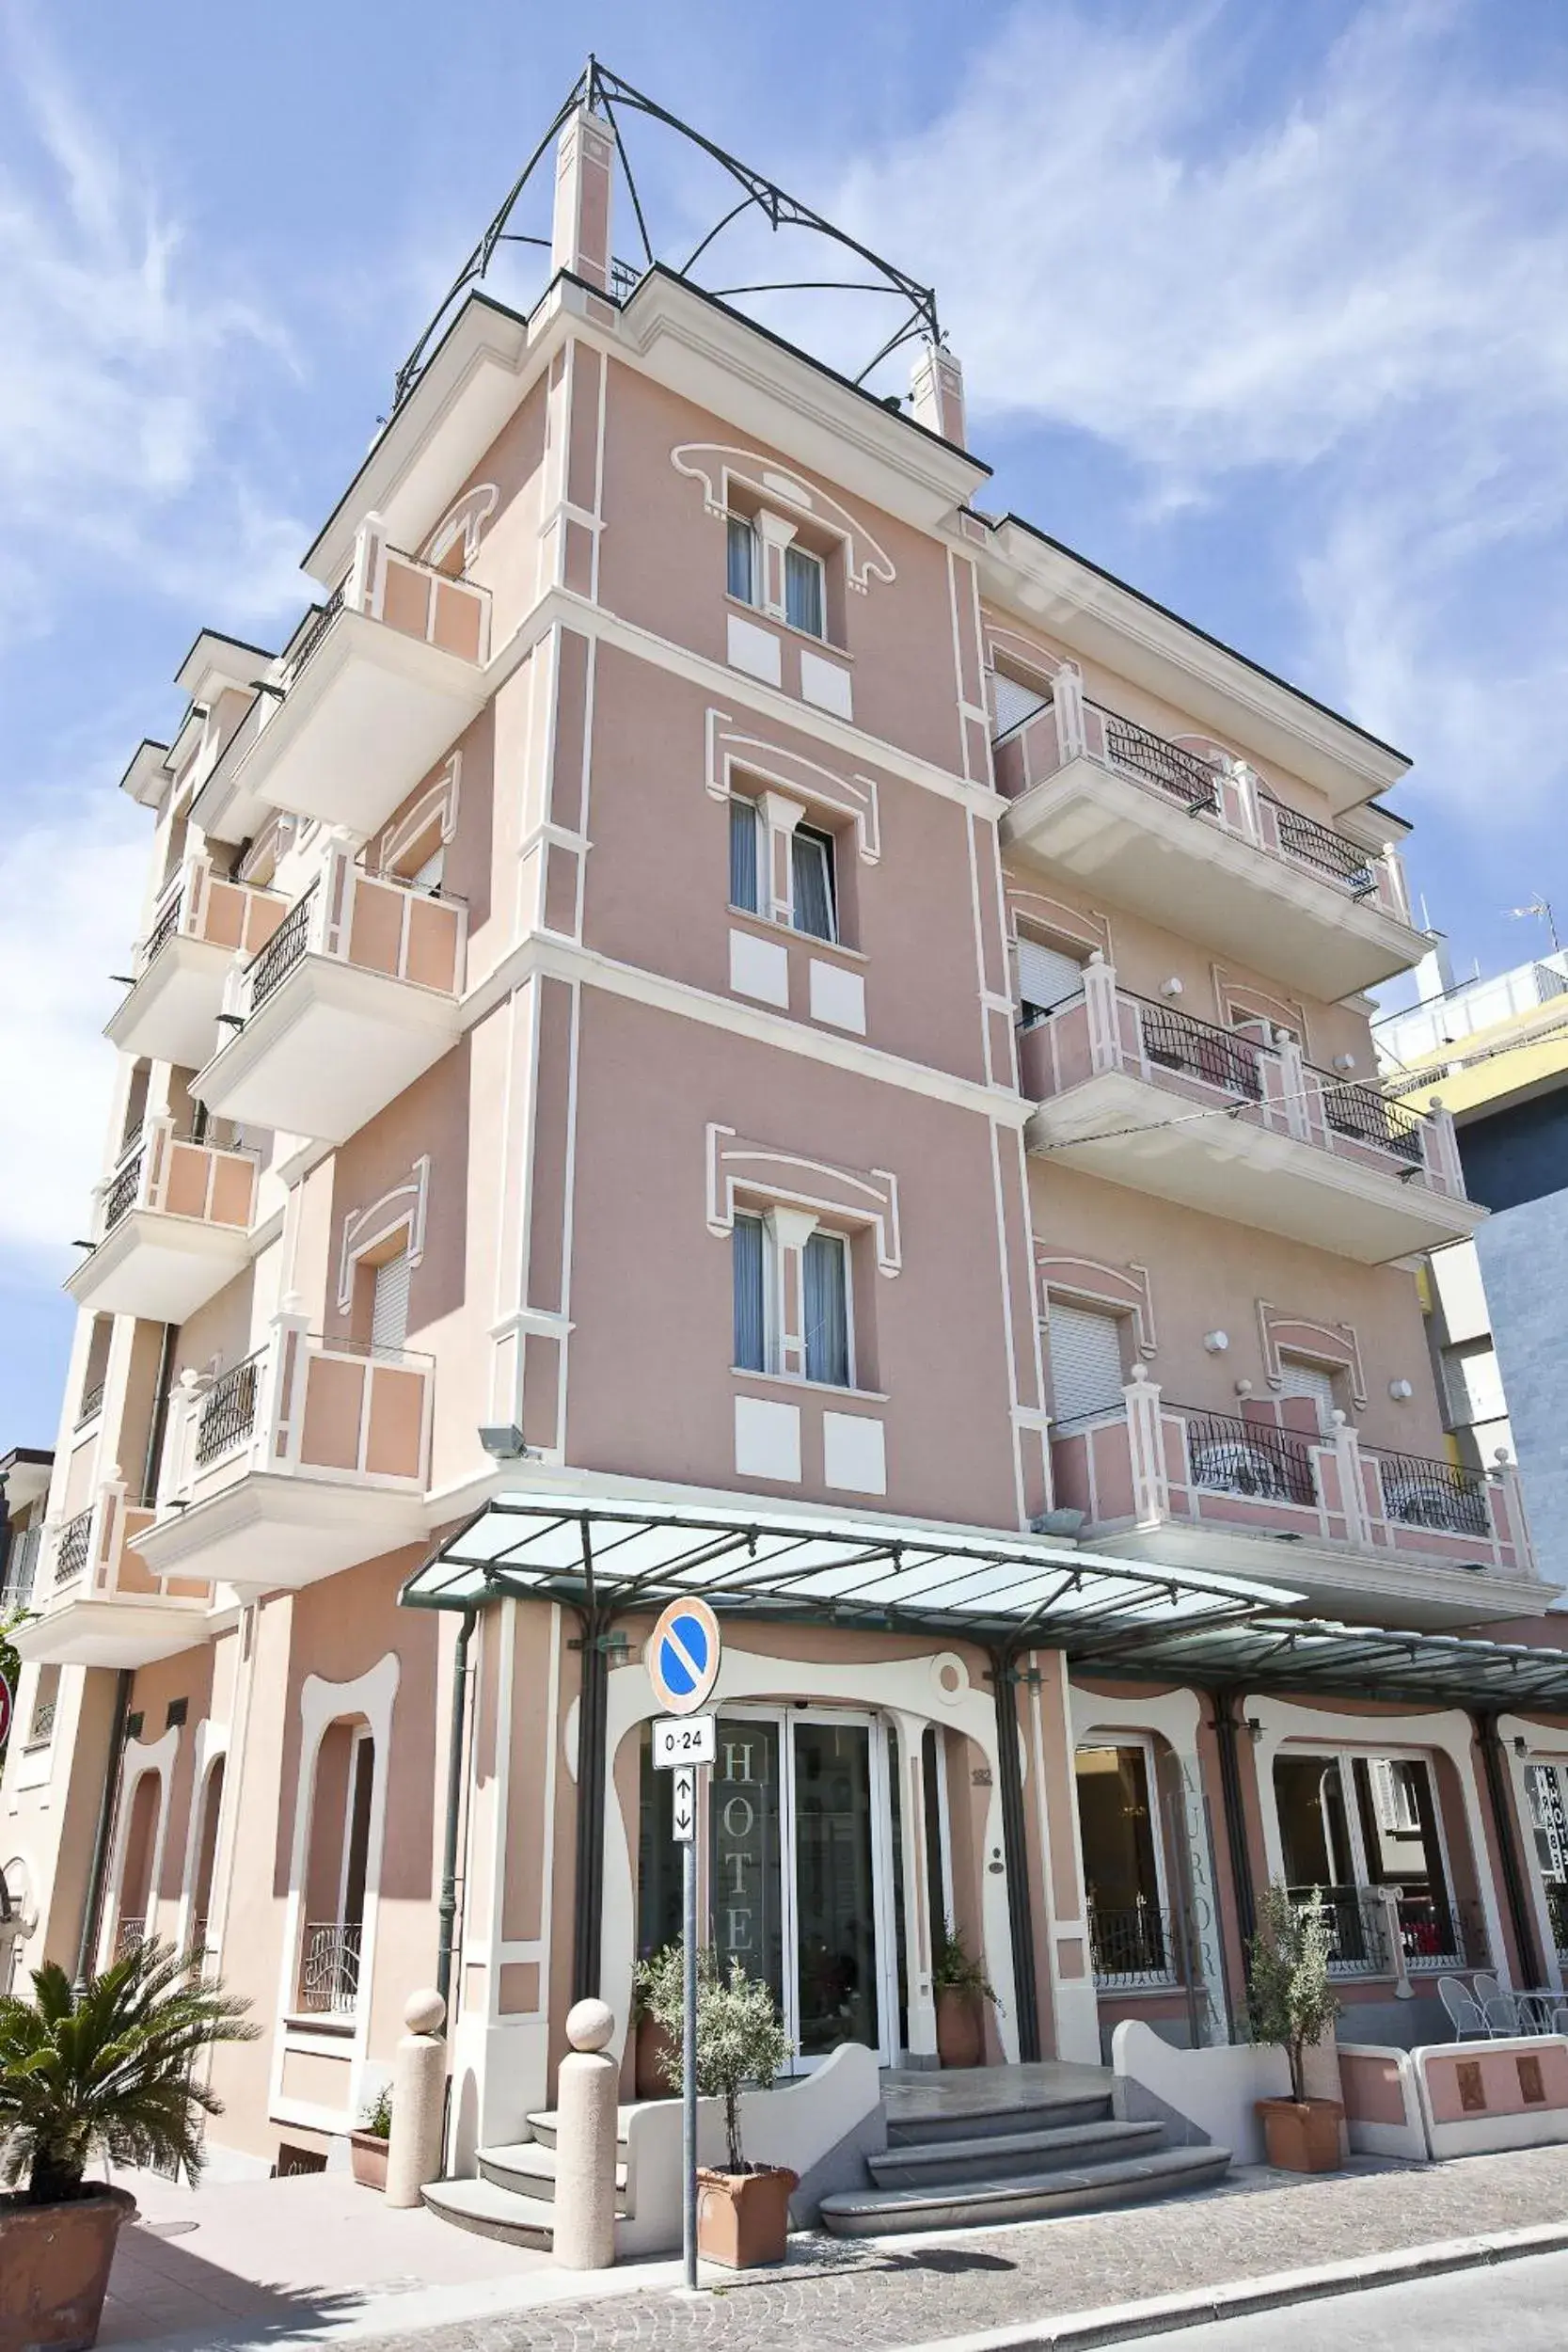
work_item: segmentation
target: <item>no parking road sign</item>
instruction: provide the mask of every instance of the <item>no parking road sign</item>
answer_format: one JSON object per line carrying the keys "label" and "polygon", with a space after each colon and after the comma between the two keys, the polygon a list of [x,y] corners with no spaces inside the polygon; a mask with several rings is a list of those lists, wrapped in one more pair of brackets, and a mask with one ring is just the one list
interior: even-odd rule
{"label": "no parking road sign", "polygon": [[701,1708],[716,1683],[721,1656],[721,1636],[715,1613],[705,1601],[687,1597],[669,1604],[658,1618],[644,1655],[656,1694],[672,1715],[689,1715]]}

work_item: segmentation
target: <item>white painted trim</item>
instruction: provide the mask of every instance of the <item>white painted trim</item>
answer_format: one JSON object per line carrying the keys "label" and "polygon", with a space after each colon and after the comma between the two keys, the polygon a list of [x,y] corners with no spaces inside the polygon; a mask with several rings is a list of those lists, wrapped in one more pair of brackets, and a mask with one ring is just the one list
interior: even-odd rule
{"label": "white painted trim", "polygon": [[146,1917],[150,1922],[157,1904],[170,1806],[173,1772],[181,1740],[181,1726],[171,1725],[155,1741],[127,1741],[123,1752],[108,1883],[112,1894],[104,1905],[99,1930],[97,1967],[101,1970],[113,1959],[123,1895],[123,1879],[132,1817],[141,1778],[151,1772],[159,1781],[159,1796],[150,1870]]}
{"label": "white painted trim", "polygon": [[360,1260],[403,1227],[407,1229],[406,1257],[411,1269],[421,1262],[424,1246],[431,1159],[422,1153],[413,1164],[410,1177],[369,1206],[344,1215],[341,1238],[338,1289],[339,1311],[347,1313],[352,1306],[354,1276]]}

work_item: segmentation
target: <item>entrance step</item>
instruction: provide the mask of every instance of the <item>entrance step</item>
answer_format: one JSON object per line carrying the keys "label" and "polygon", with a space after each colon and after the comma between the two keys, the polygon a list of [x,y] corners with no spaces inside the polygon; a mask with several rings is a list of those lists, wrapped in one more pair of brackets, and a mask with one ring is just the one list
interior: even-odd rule
{"label": "entrance step", "polygon": [[1037,2217],[1091,2212],[1146,2201],[1215,2184],[1230,2167],[1230,2151],[1212,2147],[1162,2149],[1136,2157],[1043,2170],[1018,2176],[927,2183],[924,2185],[836,2192],[821,2201],[821,2224],[837,2236],[870,2236],[942,2229],[1001,2225]]}
{"label": "entrance step", "polygon": [[[556,2144],[557,2115],[554,2110],[531,2113],[525,2119],[530,2136],[543,2147],[553,2151]],[[623,2157],[626,2151],[629,2118],[637,2111],[635,2105],[618,2106],[616,2133],[618,2152]]]}
{"label": "entrance step", "polygon": [[1110,2120],[1113,2109],[1110,2092],[1060,2097],[1038,2096],[1025,2102],[1003,2103],[987,2093],[951,2093],[927,2113],[903,2113],[890,2099],[887,2104],[889,2147],[937,2144],[1061,2128],[1075,2128]]}
{"label": "entrance step", "polygon": [[867,2158],[868,2169],[878,2188],[925,2188],[935,2183],[990,2181],[1019,2175],[1031,2177],[1053,2170],[1152,2153],[1163,2142],[1164,2125],[1159,2122],[1094,2121],[1063,2126],[897,2146]]}
{"label": "entrance step", "polygon": [[[534,2139],[511,2145],[479,2150],[477,2159],[479,2178],[515,2195],[541,2201],[554,2201],[559,2155],[557,2149]],[[615,2163],[614,2184],[617,2194],[616,2213],[624,2214],[627,2169],[625,2161]]]}
{"label": "entrance step", "polygon": [[549,2250],[553,2243],[554,2201],[514,2193],[483,2178],[448,2180],[428,2185],[420,2191],[423,2204],[442,2218],[470,2232],[516,2246]]}

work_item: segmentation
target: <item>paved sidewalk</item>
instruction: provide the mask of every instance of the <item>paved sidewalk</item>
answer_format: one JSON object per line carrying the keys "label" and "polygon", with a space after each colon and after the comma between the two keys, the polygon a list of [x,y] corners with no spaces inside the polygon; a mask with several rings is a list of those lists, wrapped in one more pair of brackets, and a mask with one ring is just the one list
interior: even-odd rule
{"label": "paved sidewalk", "polygon": [[1568,2146],[1426,2167],[1358,2161],[1341,2174],[1303,2180],[1261,2168],[1234,2174],[1221,2188],[1161,2204],[990,2231],[866,2242],[798,2235],[780,2271],[707,2274],[715,2291],[692,2300],[673,2292],[679,2265],[663,2262],[576,2278],[548,2260],[457,2231],[425,2212],[395,2213],[342,2177],[208,2185],[195,2194],[135,2176],[145,2220],[121,2235],[102,2341],[105,2346],[213,2347],[407,2346],[411,2352],[889,2352],[1279,2273],[1536,2225],[1568,2224]]}

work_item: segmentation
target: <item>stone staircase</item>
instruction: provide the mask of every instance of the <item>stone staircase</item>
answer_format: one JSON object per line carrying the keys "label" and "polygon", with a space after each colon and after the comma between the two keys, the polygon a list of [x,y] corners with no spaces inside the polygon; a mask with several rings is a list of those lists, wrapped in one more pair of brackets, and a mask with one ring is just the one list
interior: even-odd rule
{"label": "stone staircase", "polygon": [[[424,2205],[456,2226],[508,2243],[549,2250],[553,2241],[556,2165],[555,2115],[551,2112],[529,2115],[526,2122],[532,2137],[524,2141],[479,2150],[477,2177],[451,2179],[427,2185],[422,2192]],[[627,2177],[626,2131],[629,2108],[618,2111],[615,2215],[618,2224],[632,2218],[626,2197]]]}
{"label": "stone staircase", "polygon": [[830,2194],[820,2203],[820,2225],[837,2235],[868,2236],[1006,2223],[1152,2201],[1219,2182],[1230,2166],[1230,2151],[1211,2146],[1169,2146],[1162,2122],[1118,2122],[1112,2113],[1111,2075],[1097,2068],[981,2069],[966,2074],[891,2075],[885,2091],[888,2149],[865,2158],[869,2185]]}

